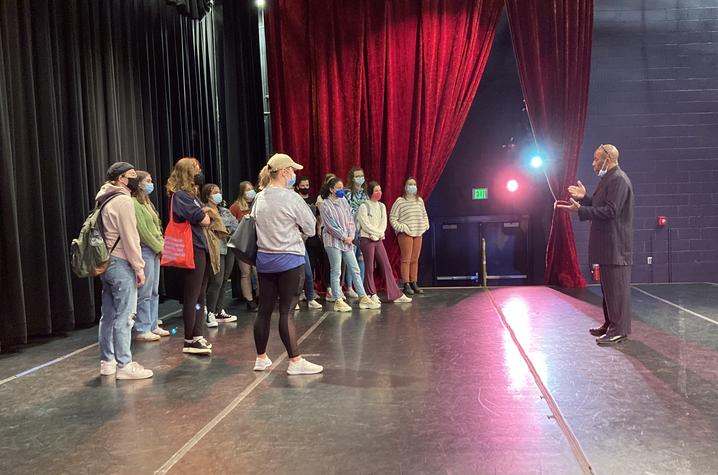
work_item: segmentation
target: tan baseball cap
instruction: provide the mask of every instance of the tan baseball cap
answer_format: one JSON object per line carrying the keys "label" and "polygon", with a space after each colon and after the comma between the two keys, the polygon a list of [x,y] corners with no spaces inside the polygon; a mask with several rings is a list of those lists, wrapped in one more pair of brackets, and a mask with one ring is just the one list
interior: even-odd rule
{"label": "tan baseball cap", "polygon": [[290,167],[296,170],[301,170],[305,167],[294,162],[292,158],[288,154],[277,153],[272,156],[269,160],[267,164],[270,171],[275,171],[285,169]]}

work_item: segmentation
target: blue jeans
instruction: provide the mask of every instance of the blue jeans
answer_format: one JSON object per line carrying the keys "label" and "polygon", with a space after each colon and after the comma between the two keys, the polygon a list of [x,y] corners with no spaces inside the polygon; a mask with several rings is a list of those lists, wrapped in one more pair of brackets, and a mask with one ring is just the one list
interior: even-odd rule
{"label": "blue jeans", "polygon": [[308,253],[305,250],[305,262],[304,266],[305,280],[304,286],[305,294],[307,300],[315,300],[316,296],[314,289],[314,277]]}
{"label": "blue jeans", "polygon": [[341,278],[342,258],[347,266],[347,276],[352,275],[354,287],[354,289],[360,297],[367,296],[364,289],[359,266],[356,259],[354,248],[350,251],[344,251],[335,248],[327,247],[325,249],[329,259],[330,265],[330,281],[333,296],[336,298],[341,295],[340,276]]}
{"label": "blue jeans", "polygon": [[[359,267],[360,273],[359,286],[363,285],[363,281],[365,274],[365,264],[359,243],[360,243],[360,235],[358,232],[354,242],[355,255],[355,259],[357,262]],[[359,289],[355,287],[355,279],[352,273],[347,270],[345,276],[346,285],[348,289],[355,288],[353,289],[359,293]]]}
{"label": "blue jeans", "polygon": [[138,333],[145,333],[157,329],[159,299],[160,261],[159,257],[149,246],[141,245],[142,254],[145,264],[144,272],[145,274],[145,284],[138,289],[137,312],[137,318],[134,327],[134,331]]}
{"label": "blue jeans", "polygon": [[132,357],[130,348],[132,320],[136,312],[137,304],[137,293],[135,272],[126,260],[112,256],[107,271],[101,276],[102,284],[102,314],[99,325],[99,343],[101,359],[108,362],[116,361],[119,367],[123,367],[132,362]]}

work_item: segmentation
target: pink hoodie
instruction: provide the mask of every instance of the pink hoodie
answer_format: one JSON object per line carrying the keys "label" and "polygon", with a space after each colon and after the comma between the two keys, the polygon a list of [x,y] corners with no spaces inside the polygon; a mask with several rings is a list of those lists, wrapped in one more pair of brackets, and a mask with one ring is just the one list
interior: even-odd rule
{"label": "pink hoodie", "polygon": [[103,208],[102,216],[103,232],[109,250],[120,237],[120,239],[111,255],[128,261],[136,273],[144,270],[144,261],[142,256],[134,206],[130,192],[126,187],[109,183],[105,183],[96,195],[96,200],[102,201],[111,194],[119,192],[124,195],[115,197]]}

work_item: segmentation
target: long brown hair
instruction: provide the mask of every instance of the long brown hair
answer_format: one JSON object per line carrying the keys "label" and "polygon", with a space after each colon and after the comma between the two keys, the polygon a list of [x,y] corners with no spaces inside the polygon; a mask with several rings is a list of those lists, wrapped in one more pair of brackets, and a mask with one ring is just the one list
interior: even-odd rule
{"label": "long brown hair", "polygon": [[[345,186],[349,189],[352,194],[355,192],[355,181],[354,174],[358,171],[364,172],[364,169],[360,167],[353,167],[349,172],[348,179]],[[365,176],[365,182],[359,187],[366,193],[367,191],[367,182]]]}
{"label": "long brown hair", "polygon": [[238,206],[240,210],[245,211],[250,210],[250,203],[246,199],[245,194],[248,187],[254,188],[253,184],[249,181],[242,181],[239,186],[239,194],[235,202]]}
{"label": "long brown hair", "polygon": [[221,188],[216,184],[212,183],[208,183],[203,186],[201,191],[200,198],[201,202],[209,205],[213,189],[216,188],[221,191]]}
{"label": "long brown hair", "polygon": [[168,195],[180,191],[184,191],[195,196],[199,195],[199,190],[195,182],[195,177],[197,174],[197,168],[199,168],[199,163],[197,159],[192,157],[183,157],[175,165],[167,182],[166,188]]}
{"label": "long brown hair", "polygon": [[[143,204],[150,202],[149,197],[145,191],[143,187],[139,186],[136,190],[131,193],[133,197],[137,199],[137,201]],[[148,171],[136,170],[138,181],[140,183],[151,174]]]}

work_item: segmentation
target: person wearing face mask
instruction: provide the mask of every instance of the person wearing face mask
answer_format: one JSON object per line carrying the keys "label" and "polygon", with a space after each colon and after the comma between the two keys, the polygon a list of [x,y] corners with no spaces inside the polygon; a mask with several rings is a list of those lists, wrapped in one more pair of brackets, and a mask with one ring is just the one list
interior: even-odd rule
{"label": "person wearing face mask", "polygon": [[399,303],[410,303],[412,299],[403,294],[395,282],[392,268],[383,242],[387,226],[387,214],[385,205],[381,202],[382,190],[378,182],[373,181],[368,184],[367,192],[370,199],[360,205],[357,216],[357,223],[360,231],[362,252],[365,259],[365,276],[364,283],[366,291],[375,303],[380,303],[374,280],[374,264],[377,263],[383,273],[389,301]]}
{"label": "person wearing face mask", "polygon": [[[230,210],[237,220],[241,221],[246,215],[250,213],[252,205],[257,194],[252,183],[248,181],[242,181],[239,186],[239,194],[235,202],[231,205]],[[240,287],[242,295],[247,303],[247,308],[249,311],[256,312],[258,308],[257,302],[253,295],[252,276],[256,277],[256,268],[248,263],[238,260],[238,264],[240,271]]]}
{"label": "person wearing face mask", "polygon": [[293,189],[296,179],[295,170],[302,170],[302,166],[294,162],[289,155],[279,153],[272,156],[263,170],[269,175],[269,183],[256,197],[251,213],[256,222],[257,249],[256,264],[259,283],[259,308],[254,327],[254,335],[257,354],[254,371],[264,371],[273,364],[266,353],[272,315],[278,300],[279,320],[279,332],[289,357],[287,373],[291,375],[314,374],[324,371],[322,366],[312,363],[301,357],[297,347],[293,316],[304,282],[305,249],[303,235],[314,236],[316,221],[310,209]]}
{"label": "person wearing face mask", "polygon": [[97,203],[104,206],[98,220],[105,242],[111,255],[109,264],[105,272],[101,275],[102,285],[102,313],[99,325],[100,374],[104,376],[114,376],[118,379],[144,379],[153,377],[153,372],[132,360],[131,345],[131,330],[137,310],[137,290],[145,284],[145,263],[142,255],[140,239],[137,228],[137,220],[130,192],[138,189],[140,181],[134,166],[126,162],[116,162],[109,167],[106,174],[106,183],[101,187],[96,196]]}
{"label": "person wearing face mask", "polygon": [[227,240],[238,227],[238,221],[228,208],[221,206],[223,200],[221,188],[214,184],[207,184],[202,188],[201,199],[210,209],[209,215],[211,220],[210,226],[206,230],[210,251],[211,260],[216,260],[216,266],[213,262],[214,273],[210,277],[207,289],[207,296],[206,300],[207,308],[206,322],[208,327],[217,327],[219,323],[237,322],[237,316],[228,314],[224,308],[226,284],[233,270],[235,260],[234,253],[228,251]]}
{"label": "person wearing face mask", "polygon": [[208,215],[209,207],[203,207],[199,199],[199,186],[205,184],[199,163],[195,158],[186,157],[179,160],[175,165],[167,182],[166,188],[170,198],[173,219],[178,223],[189,222],[191,226],[194,261],[194,268],[184,270],[183,299],[182,311],[185,337],[182,353],[198,355],[209,355],[212,351],[212,345],[204,338],[206,290],[211,270],[208,245],[204,228],[209,226],[211,221]]}
{"label": "person wearing face mask", "polygon": [[[317,246],[321,247],[321,241],[316,234],[314,236],[308,237],[305,241],[305,278],[304,291],[301,296],[301,300],[306,300],[309,309],[321,309],[323,306],[316,301],[316,293],[314,288],[315,276],[315,266],[312,259],[316,254]],[[316,219],[316,198],[309,197],[310,183],[309,178],[305,176],[300,176],[295,185],[295,190],[310,208]],[[299,304],[295,310],[300,309]]]}
{"label": "person wearing face mask", "polygon": [[159,216],[149,196],[154,192],[154,185],[151,175],[145,171],[137,171],[139,182],[138,188],[132,192],[133,200],[137,223],[137,228],[141,244],[141,251],[144,262],[145,284],[138,289],[137,316],[134,326],[134,339],[138,341],[157,341],[162,337],[167,337],[171,333],[158,327],[159,288],[160,274],[160,255],[163,248],[164,240]]}
{"label": "person wearing face mask", "polygon": [[320,209],[323,225],[323,241],[330,263],[331,283],[332,295],[336,297],[334,311],[341,312],[349,312],[353,310],[341,296],[340,278],[343,260],[346,265],[347,274],[352,274],[358,295],[360,299],[359,304],[360,309],[379,309],[380,305],[367,296],[362,281],[358,264],[356,260],[354,246],[354,237],[356,233],[356,225],[350,209],[349,204],[344,195],[343,183],[337,176],[324,183],[321,191],[322,203]]}
{"label": "person wearing face mask", "polygon": [[[332,295],[330,283],[330,269],[331,269],[328,257],[325,250],[324,244],[322,240],[323,230],[323,225],[320,210],[323,199],[320,193],[316,198],[315,204],[316,206],[316,211],[315,215],[317,219],[317,235],[321,243],[320,258],[315,268],[319,279],[321,288],[326,290],[326,296],[325,298],[327,302],[333,302],[337,299]],[[333,173],[327,173],[324,177],[322,185],[337,176]]]}
{"label": "person wearing face mask", "polygon": [[[353,167],[348,174],[348,188],[344,190],[344,195],[349,203],[352,215],[355,221],[358,211],[360,205],[368,200],[367,189],[365,174],[362,168],[358,167]],[[355,256],[360,269],[360,274],[362,281],[362,286],[365,272],[365,264],[360,245],[360,236],[358,228],[354,241]],[[353,298],[357,298],[356,285],[352,273],[346,271],[345,275],[347,291],[346,296]]]}
{"label": "person wearing face mask", "polygon": [[613,345],[625,339],[630,334],[631,326],[630,286],[633,246],[633,193],[631,181],[618,164],[619,153],[617,148],[610,144],[601,144],[594,153],[592,165],[600,180],[593,195],[589,197],[583,184],[579,180],[576,185],[567,187],[571,198],[569,204],[557,202],[556,207],[577,213],[581,221],[591,221],[589,240],[589,262],[600,265],[604,320],[603,325],[589,330],[592,335],[597,337],[596,342],[601,346]]}
{"label": "person wearing face mask", "polygon": [[398,198],[392,207],[390,215],[390,222],[397,235],[401,253],[401,276],[404,283],[403,291],[405,295],[423,294],[423,290],[418,287],[418,267],[422,244],[423,235],[429,228],[429,221],[424,202],[418,193],[417,182],[414,177],[410,177],[405,180],[403,195]]}

